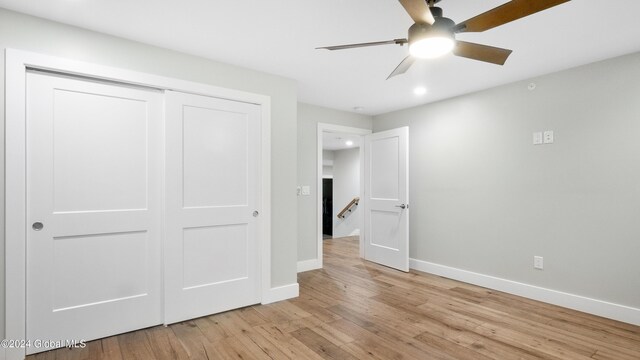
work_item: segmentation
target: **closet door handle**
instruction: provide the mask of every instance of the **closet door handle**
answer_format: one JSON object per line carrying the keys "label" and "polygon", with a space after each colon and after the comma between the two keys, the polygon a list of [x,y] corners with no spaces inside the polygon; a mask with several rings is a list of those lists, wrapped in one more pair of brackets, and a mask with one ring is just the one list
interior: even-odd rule
{"label": "closet door handle", "polygon": [[399,205],[395,205],[395,207],[398,207],[402,209],[406,209],[407,207],[407,205],[403,204]]}

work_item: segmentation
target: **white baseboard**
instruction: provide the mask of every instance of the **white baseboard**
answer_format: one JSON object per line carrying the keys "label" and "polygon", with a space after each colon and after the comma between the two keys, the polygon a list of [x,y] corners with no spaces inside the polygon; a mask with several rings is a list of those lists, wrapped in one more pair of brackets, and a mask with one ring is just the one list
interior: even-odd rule
{"label": "white baseboard", "polygon": [[420,271],[460,281],[500,291],[572,309],[640,326],[640,309],[617,304],[573,294],[558,291],[486,275],[410,258],[410,268]]}
{"label": "white baseboard", "polygon": [[297,297],[299,296],[299,283],[291,284],[274,288],[272,288],[264,295],[261,303],[265,305],[268,304]]}
{"label": "white baseboard", "polygon": [[359,229],[354,229],[350,234],[349,236],[359,236],[360,234],[360,229],[358,228]]}
{"label": "white baseboard", "polygon": [[309,259],[311,260],[306,260],[297,262],[297,271],[298,273],[303,272],[314,270],[322,268],[322,265],[318,259]]}

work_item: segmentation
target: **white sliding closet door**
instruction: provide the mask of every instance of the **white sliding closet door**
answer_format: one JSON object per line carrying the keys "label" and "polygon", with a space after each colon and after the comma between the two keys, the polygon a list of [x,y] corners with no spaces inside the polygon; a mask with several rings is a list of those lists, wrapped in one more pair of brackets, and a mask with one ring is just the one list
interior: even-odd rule
{"label": "white sliding closet door", "polygon": [[165,264],[165,323],[171,323],[254,304],[260,302],[258,212],[259,187],[260,107],[256,105],[196,95],[167,91],[165,100],[166,138],[166,215]]}
{"label": "white sliding closet door", "polygon": [[27,347],[27,354],[69,345],[64,340],[91,340],[162,323],[161,295],[161,185],[162,93],[156,91],[39,73],[28,73],[27,78],[27,283],[27,339],[51,340],[50,347]]}

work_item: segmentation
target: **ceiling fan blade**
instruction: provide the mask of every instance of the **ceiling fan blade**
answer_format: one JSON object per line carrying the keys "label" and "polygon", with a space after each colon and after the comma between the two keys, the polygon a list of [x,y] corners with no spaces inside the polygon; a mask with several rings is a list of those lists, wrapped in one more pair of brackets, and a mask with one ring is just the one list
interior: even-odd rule
{"label": "ceiling fan blade", "polygon": [[315,48],[318,49],[337,50],[350,49],[355,48],[375,46],[386,45],[390,45],[394,44],[403,45],[409,41],[406,39],[394,39],[394,40],[374,42],[351,44],[333,46],[321,47]]}
{"label": "ceiling fan blade", "polygon": [[435,20],[428,5],[427,4],[426,0],[398,0],[413,20],[417,23],[421,23],[434,24]]}
{"label": "ceiling fan blade", "polygon": [[510,22],[533,14],[561,4],[571,0],[513,0],[479,15],[465,21],[457,25],[454,30],[456,32],[482,32]]}
{"label": "ceiling fan blade", "polygon": [[461,41],[457,41],[453,53],[458,56],[499,65],[503,65],[512,52],[512,50],[504,49],[480,44]]}
{"label": "ceiling fan blade", "polygon": [[403,74],[411,67],[414,62],[415,62],[416,58],[412,56],[407,56],[394,70],[387,78],[387,80],[391,78],[392,77]]}

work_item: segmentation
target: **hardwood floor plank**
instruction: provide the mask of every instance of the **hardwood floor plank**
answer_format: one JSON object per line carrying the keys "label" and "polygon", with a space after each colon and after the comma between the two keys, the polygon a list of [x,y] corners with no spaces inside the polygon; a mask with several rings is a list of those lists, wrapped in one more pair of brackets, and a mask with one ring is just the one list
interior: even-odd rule
{"label": "hardwood floor plank", "polygon": [[442,352],[453,355],[457,360],[492,360],[492,359],[470,348],[466,347],[459,343],[450,339],[448,339],[425,332],[415,337],[415,339],[428,345]]}
{"label": "hardwood floor plank", "polygon": [[[239,336],[230,337],[217,342],[214,348],[220,353],[222,353],[225,359],[245,359],[268,360],[273,359],[266,352],[243,334]],[[216,357],[210,357],[210,359],[216,359]]]}
{"label": "hardwood floor plank", "polygon": [[173,332],[184,350],[188,353],[189,359],[204,360],[209,360],[208,352],[206,348],[210,343],[198,327],[194,321],[187,321],[179,323],[173,324],[169,327]]}
{"label": "hardwood floor plank", "polygon": [[258,332],[254,330],[245,334],[241,337],[241,341],[249,340],[261,349],[261,351],[273,359],[285,359],[290,358],[276,345],[275,345],[262,335]]}
{"label": "hardwood floor plank", "polygon": [[595,350],[593,351],[573,347],[569,348],[566,344],[556,340],[547,338],[543,336],[530,336],[503,326],[483,325],[473,330],[480,335],[492,339],[506,343],[517,343],[519,347],[535,352],[539,353],[545,358],[564,360],[583,360],[591,358]]}
{"label": "hardwood floor plank", "polygon": [[308,328],[303,328],[291,333],[292,336],[319,355],[324,359],[345,360],[356,359],[347,352],[335,345],[319,334]]}
{"label": "hardwood floor plank", "polygon": [[330,322],[339,318],[339,316],[327,310],[328,305],[314,300],[306,291],[302,290],[299,297],[290,301],[297,306],[302,309],[324,322]]}
{"label": "hardwood floor plank", "polygon": [[424,331],[421,326],[417,326],[414,322],[409,320],[406,316],[402,316],[400,311],[394,311],[390,313],[384,313],[384,310],[377,309],[375,303],[371,302],[365,307],[361,307],[353,304],[347,303],[335,306],[330,309],[343,317],[357,323],[366,328],[374,327],[387,329],[387,331],[397,333],[408,337],[412,337],[417,335]]}
{"label": "hardwood floor plank", "polygon": [[[123,360],[121,351],[117,336],[94,341],[91,343],[100,343],[101,345],[103,359]],[[102,359],[99,357],[95,357],[94,359]]]}
{"label": "hardwood floor plank", "polygon": [[[123,359],[130,360],[147,360],[154,359],[153,351],[145,333],[145,330],[140,330],[116,336],[117,337],[119,346]],[[68,357],[63,357],[66,359],[72,359]]]}
{"label": "hardwood floor plank", "polygon": [[189,359],[189,355],[182,346],[172,330],[163,326],[159,326],[147,330],[145,332],[155,359],[160,360],[184,360]]}
{"label": "hardwood floor plank", "polygon": [[275,304],[271,304],[267,305],[256,307],[256,311],[265,318],[270,319],[270,322],[275,323],[283,323],[289,321],[300,318],[296,316],[291,316],[291,314],[286,313],[282,311],[277,307],[273,306]]}
{"label": "hardwood floor plank", "polygon": [[279,302],[269,305],[287,315],[292,320],[298,319],[305,318],[312,316],[311,314],[305,311],[290,301],[283,301]]}
{"label": "hardwood floor plank", "polygon": [[323,323],[318,326],[311,329],[337,346],[341,346],[356,341],[353,337],[348,334],[344,333],[333,327],[329,324]]}
{"label": "hardwood floor plank", "polygon": [[279,323],[278,326],[282,331],[289,333],[296,331],[303,328],[311,328],[322,325],[322,321],[315,317],[308,317],[305,318]]}
{"label": "hardwood floor plank", "polygon": [[393,349],[387,347],[377,342],[365,339],[365,340],[344,344],[342,348],[358,359],[369,359],[392,360],[404,360],[408,357]]}
{"label": "hardwood floor plank", "polygon": [[296,339],[289,333],[283,332],[277,325],[267,324],[266,325],[262,325],[255,328],[257,332],[265,337],[269,341],[275,345],[289,358],[295,360],[299,359],[306,360],[319,360],[323,358],[311,349]]}
{"label": "hardwood floor plank", "polygon": [[327,307],[332,306],[337,304],[339,300],[338,299],[327,294],[311,286],[306,282],[300,282],[300,293],[314,298],[321,307]]}
{"label": "hardwood floor plank", "polygon": [[420,360],[424,359],[437,360],[456,360],[452,356],[439,352],[425,344],[408,337],[398,336],[392,333],[381,332],[376,328],[372,328],[366,329],[346,319],[334,321],[331,325],[345,333],[349,334],[360,341],[373,342],[394,350],[399,352],[406,358]]}
{"label": "hardwood floor plank", "polygon": [[476,352],[492,359],[499,360],[532,360],[543,359],[545,358],[542,353],[525,348],[520,347],[515,343],[505,343],[484,337],[480,336],[477,336],[477,340],[468,346]]}
{"label": "hardwood floor plank", "polygon": [[264,324],[270,321],[268,319],[263,317],[260,313],[255,310],[255,307],[251,306],[249,307],[243,308],[239,310],[239,316],[251,326],[255,326]]}
{"label": "hardwood floor plank", "polygon": [[[227,336],[227,337],[231,337],[235,335],[240,335],[245,333],[251,330],[251,325],[244,320],[237,311],[230,311],[210,316],[209,318],[219,325]],[[201,329],[201,331],[206,332]]]}
{"label": "hardwood floor plank", "polygon": [[209,316],[192,320],[195,324],[200,330],[202,334],[210,343],[215,343],[232,335],[219,323],[220,316],[213,316]]}

